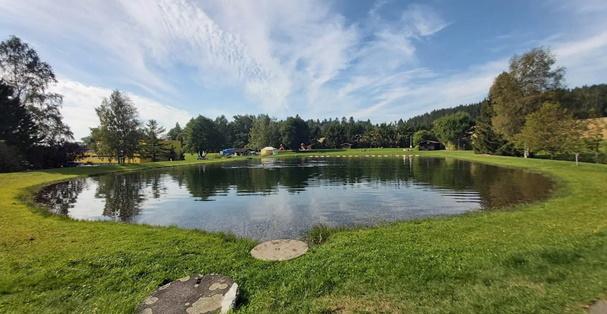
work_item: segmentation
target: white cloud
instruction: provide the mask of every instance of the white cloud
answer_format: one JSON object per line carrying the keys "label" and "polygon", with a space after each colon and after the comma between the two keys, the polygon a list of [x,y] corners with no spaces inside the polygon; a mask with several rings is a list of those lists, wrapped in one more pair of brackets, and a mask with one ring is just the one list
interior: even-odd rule
{"label": "white cloud", "polygon": [[[64,121],[70,126],[76,139],[79,139],[90,134],[90,128],[98,125],[99,121],[94,108],[99,106],[104,98],[108,98],[113,90],[95,86],[90,86],[74,81],[66,79],[60,79],[58,83],[51,90],[64,96],[63,107],[61,111],[64,117]],[[164,128],[171,129],[178,121],[182,126],[191,118],[191,114],[178,108],[162,104],[148,98],[132,94],[133,93],[127,93],[137,109],[141,120],[143,121],[153,119],[157,120]]]}
{"label": "white cloud", "polygon": [[566,77],[568,85],[573,86],[587,85],[605,82],[605,73],[607,73],[607,35],[607,31],[603,31],[592,36],[574,40],[550,43],[554,48],[554,52],[557,58],[559,65],[566,67],[567,71]]}
{"label": "white cloud", "polygon": [[[59,73],[74,80],[59,83],[66,97],[65,116],[79,135],[97,122],[92,110],[110,91],[96,86],[117,86],[149,97],[140,101],[159,112],[171,112],[159,104],[168,101],[187,105],[192,113],[241,113],[228,106],[198,107],[209,93],[211,99],[228,98],[224,103],[238,103],[251,112],[266,112],[279,117],[298,113],[308,117],[332,117],[353,114],[359,118],[389,121],[445,106],[477,101],[486,96],[493,77],[506,67],[507,60],[496,51],[495,61],[461,67],[455,73],[433,68],[421,63],[418,48],[420,42],[429,43],[450,24],[433,7],[417,4],[396,6],[379,0],[360,20],[349,20],[336,10],[335,3],[319,0],[300,1],[242,0],[91,0],[87,1],[45,0],[26,1],[0,0],[0,24],[37,35],[37,47],[52,51],[53,61],[61,64]],[[543,42],[553,48],[561,64],[568,67],[567,79],[570,85],[599,82],[607,71],[607,33],[601,32],[607,24],[596,11],[605,10],[604,1],[591,0],[575,7],[563,0],[548,0],[558,4],[563,12],[571,11],[571,21],[584,21],[588,26],[567,34],[556,34]],[[542,43],[538,38],[531,38],[533,43],[519,42],[516,49]],[[386,12],[400,6],[401,12]],[[537,33],[531,29],[524,39]],[[170,118],[177,121],[182,116]]]}

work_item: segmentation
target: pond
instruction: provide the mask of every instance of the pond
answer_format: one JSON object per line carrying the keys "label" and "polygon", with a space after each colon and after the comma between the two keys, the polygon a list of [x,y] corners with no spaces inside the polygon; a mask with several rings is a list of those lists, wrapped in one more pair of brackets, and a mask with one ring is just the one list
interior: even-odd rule
{"label": "pond", "polygon": [[46,205],[52,213],[84,220],[111,220],[135,223],[228,232],[259,240],[300,237],[314,225],[322,224],[332,226],[373,225],[377,223],[441,215],[454,215],[479,210],[489,210],[542,199],[549,195],[553,186],[552,181],[540,174],[453,159],[390,156],[379,158],[295,158],[236,161],[221,164],[186,166],[81,178],[45,187],[37,196],[38,201]]}

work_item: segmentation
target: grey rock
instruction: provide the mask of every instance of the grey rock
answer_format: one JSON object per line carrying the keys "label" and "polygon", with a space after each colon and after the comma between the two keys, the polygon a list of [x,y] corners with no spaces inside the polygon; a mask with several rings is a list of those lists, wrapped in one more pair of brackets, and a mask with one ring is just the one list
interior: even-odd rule
{"label": "grey rock", "polygon": [[230,278],[225,276],[214,274],[208,275],[196,275],[184,277],[158,288],[155,292],[143,301],[138,308],[137,313],[153,314],[155,313],[170,314],[182,314],[225,313],[234,308],[238,292],[238,285]]}
{"label": "grey rock", "polygon": [[254,258],[266,261],[286,261],[300,256],[306,253],[308,249],[308,245],[304,242],[296,240],[281,239],[277,240],[272,240],[261,243],[251,250],[251,254]]}

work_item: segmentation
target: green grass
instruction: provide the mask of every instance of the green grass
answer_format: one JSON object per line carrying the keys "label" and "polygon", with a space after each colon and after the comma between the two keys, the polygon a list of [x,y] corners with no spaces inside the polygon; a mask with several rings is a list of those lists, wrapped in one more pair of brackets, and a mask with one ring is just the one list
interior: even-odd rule
{"label": "green grass", "polygon": [[[544,202],[520,206],[515,210],[489,212],[388,224],[380,227],[333,231],[320,228],[313,235],[328,235],[304,256],[289,262],[269,263],[253,260],[248,253],[255,242],[221,234],[108,222],[85,222],[41,214],[25,200],[35,187],[49,182],[117,170],[126,171],[191,163],[198,161],[170,162],[125,166],[60,169],[31,172],[0,174],[0,312],[18,313],[47,312],[84,312],[89,313],[132,312],[140,301],[160,284],[193,273],[220,273],[234,277],[241,287],[239,311],[247,313],[272,312],[343,312],[362,311],[452,313],[474,312],[479,313],[583,312],[582,306],[607,294],[607,165],[583,164],[577,167],[569,162],[474,155],[467,152],[412,152],[420,155],[453,157],[511,167],[521,167],[545,173],[557,179],[558,187],[553,197]],[[368,151],[354,150],[321,153],[327,155],[403,154],[402,150],[385,149]]]}

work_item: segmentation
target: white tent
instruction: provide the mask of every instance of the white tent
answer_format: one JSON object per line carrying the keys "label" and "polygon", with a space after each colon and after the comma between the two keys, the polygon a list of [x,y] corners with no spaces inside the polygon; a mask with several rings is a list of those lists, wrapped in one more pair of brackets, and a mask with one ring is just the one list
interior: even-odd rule
{"label": "white tent", "polygon": [[263,147],[260,152],[260,156],[269,156],[275,154],[276,150],[274,147]]}

